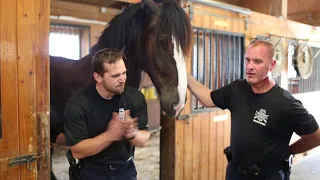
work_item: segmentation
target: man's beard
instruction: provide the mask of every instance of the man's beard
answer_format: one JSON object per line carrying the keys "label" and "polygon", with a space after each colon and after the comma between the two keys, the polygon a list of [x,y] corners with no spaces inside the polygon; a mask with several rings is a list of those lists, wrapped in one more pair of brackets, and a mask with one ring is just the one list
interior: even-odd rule
{"label": "man's beard", "polygon": [[113,87],[108,87],[107,85],[103,84],[104,88],[108,91],[116,94],[122,94],[124,91],[124,84],[120,84],[120,85]]}

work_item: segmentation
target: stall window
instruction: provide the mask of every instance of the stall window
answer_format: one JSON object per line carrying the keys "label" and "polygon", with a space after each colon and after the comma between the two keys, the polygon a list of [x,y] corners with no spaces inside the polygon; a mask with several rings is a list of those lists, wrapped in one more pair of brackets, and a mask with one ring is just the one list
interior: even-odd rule
{"label": "stall window", "polygon": [[50,27],[49,48],[49,54],[52,56],[59,56],[70,59],[74,60],[78,60],[85,56],[88,51],[89,48],[88,44],[89,36],[88,38],[89,32],[88,34],[89,29],[88,27],[80,26],[68,25],[64,25],[52,24]]}

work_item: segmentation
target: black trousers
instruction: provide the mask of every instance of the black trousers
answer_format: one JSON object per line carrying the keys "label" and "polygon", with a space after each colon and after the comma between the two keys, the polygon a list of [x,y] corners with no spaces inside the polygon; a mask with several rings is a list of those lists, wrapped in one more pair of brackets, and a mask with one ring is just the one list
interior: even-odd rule
{"label": "black trousers", "polygon": [[282,170],[275,169],[271,168],[265,169],[261,169],[261,171],[260,175],[256,176],[250,175],[244,173],[235,165],[231,161],[228,165],[227,167],[226,180],[289,180],[290,172],[285,172]]}
{"label": "black trousers", "polygon": [[111,165],[91,164],[93,163],[87,164],[83,164],[80,170],[79,180],[137,180],[137,173],[135,165],[133,159],[125,164],[118,166],[120,165]]}

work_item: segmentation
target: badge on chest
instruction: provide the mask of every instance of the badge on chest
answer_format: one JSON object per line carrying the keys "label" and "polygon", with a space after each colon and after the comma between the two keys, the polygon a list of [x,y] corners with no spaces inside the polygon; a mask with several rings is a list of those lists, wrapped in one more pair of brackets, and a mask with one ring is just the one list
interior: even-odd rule
{"label": "badge on chest", "polygon": [[261,109],[258,111],[256,111],[253,119],[253,122],[257,123],[263,126],[266,126],[268,121],[269,116],[266,111],[265,109]]}

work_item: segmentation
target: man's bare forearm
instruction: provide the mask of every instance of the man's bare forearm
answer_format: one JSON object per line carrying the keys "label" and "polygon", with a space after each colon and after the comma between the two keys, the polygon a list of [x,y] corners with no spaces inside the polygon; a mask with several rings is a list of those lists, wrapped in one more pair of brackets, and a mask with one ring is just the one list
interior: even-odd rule
{"label": "man's bare forearm", "polygon": [[134,138],[128,141],[134,146],[137,147],[142,147],[146,146],[147,141],[150,139],[151,133],[148,131],[144,130],[141,130],[137,131]]}
{"label": "man's bare forearm", "polygon": [[307,135],[303,135],[299,140],[294,143],[289,147],[291,152],[294,154],[297,154],[305,152],[314,148],[320,145],[320,130],[318,129],[317,131],[311,134]]}
{"label": "man's bare forearm", "polygon": [[305,152],[312,149],[318,145],[314,144],[316,143],[310,142],[301,138],[290,146],[290,150],[293,154],[297,154]]}
{"label": "man's bare forearm", "polygon": [[103,133],[93,138],[86,139],[81,141],[72,147],[71,150],[74,157],[78,159],[81,159],[98,154],[100,152],[104,149],[111,145],[112,141],[108,133],[106,132]]}
{"label": "man's bare forearm", "polygon": [[192,93],[204,106],[209,107],[215,107],[214,103],[212,102],[210,94],[211,94],[211,90],[208,88],[199,83],[196,79],[189,74],[188,75],[188,87],[189,89]]}

